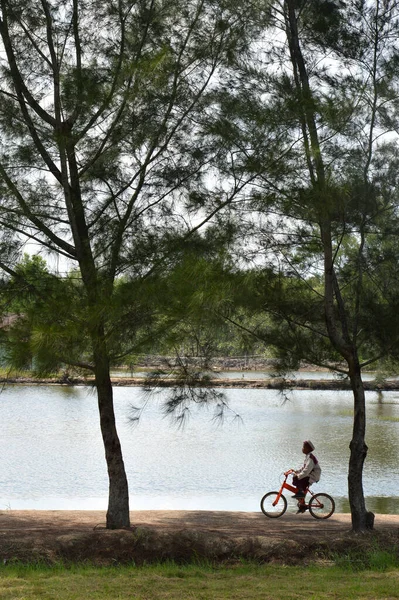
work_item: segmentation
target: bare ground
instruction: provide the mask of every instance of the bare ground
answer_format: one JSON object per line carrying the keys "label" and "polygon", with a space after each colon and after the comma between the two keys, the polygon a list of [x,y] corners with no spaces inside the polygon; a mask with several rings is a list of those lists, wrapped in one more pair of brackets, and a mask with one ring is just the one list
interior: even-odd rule
{"label": "bare ground", "polygon": [[98,564],[114,564],[132,562],[139,564],[163,560],[188,561],[195,559],[204,559],[214,561],[226,561],[243,558],[288,564],[294,564],[326,559],[349,552],[363,554],[367,549],[379,547],[399,552],[399,515],[376,515],[373,531],[366,534],[356,535],[351,532],[350,514],[336,514],[327,520],[317,520],[308,514],[301,515],[287,514],[278,519],[267,519],[262,513],[194,511],[131,511],[131,529],[109,531],[105,527],[105,514],[100,511],[21,511],[7,510],[0,512],[0,560],[4,563],[18,561],[55,563],[60,561],[87,562]]}

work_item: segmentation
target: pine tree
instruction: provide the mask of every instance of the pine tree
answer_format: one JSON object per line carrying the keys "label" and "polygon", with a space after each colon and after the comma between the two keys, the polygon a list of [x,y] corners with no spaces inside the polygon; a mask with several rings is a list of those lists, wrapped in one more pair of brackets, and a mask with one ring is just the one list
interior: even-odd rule
{"label": "pine tree", "polygon": [[[220,112],[229,122],[233,137],[214,130],[235,157],[235,170],[254,174],[253,186],[248,189],[246,211],[250,257],[269,268],[259,277],[257,290],[252,289],[257,300],[280,327],[280,335],[274,338],[287,367],[294,366],[300,357],[318,364],[334,365],[349,376],[354,399],[354,419],[348,479],[353,530],[360,531],[373,526],[373,516],[366,511],[362,482],[363,465],[367,454],[365,396],[361,370],[372,361],[395,352],[398,336],[395,293],[382,292],[387,267],[378,264],[379,249],[386,265],[396,264],[385,237],[397,231],[397,181],[398,49],[398,8],[396,2],[382,0],[348,3],[332,0],[285,0],[269,5],[269,15],[273,24],[257,42],[258,56],[250,65],[243,63],[240,83],[244,91],[241,95],[227,94],[220,98]],[[262,338],[271,343],[277,328],[266,328]],[[373,326],[374,314],[385,325],[384,332]]]}
{"label": "pine tree", "polygon": [[[123,274],[138,295],[141,281],[169,263],[179,238],[186,238],[231,201],[237,190],[212,195],[207,180],[214,150],[201,143],[201,124],[211,104],[210,92],[217,87],[220,68],[231,68],[237,53],[244,53],[250,16],[231,3],[209,1],[131,0],[0,0],[0,32],[3,43],[0,78],[0,226],[6,250],[17,247],[20,239],[27,240],[75,265],[80,278],[79,316],[86,315],[82,336],[86,336],[90,349],[83,364],[94,373],[109,480],[108,529],[129,526],[128,485],[115,420],[110,370],[113,311],[122,288],[115,284]],[[9,274],[15,265],[15,254],[9,250],[1,255],[1,265]]]}

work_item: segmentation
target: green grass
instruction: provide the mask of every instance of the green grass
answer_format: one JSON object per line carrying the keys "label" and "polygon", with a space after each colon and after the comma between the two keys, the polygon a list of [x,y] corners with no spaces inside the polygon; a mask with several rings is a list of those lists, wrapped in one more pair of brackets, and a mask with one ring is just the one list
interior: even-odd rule
{"label": "green grass", "polygon": [[398,559],[392,555],[376,552],[375,565],[366,569],[364,564],[360,575],[358,565],[354,568],[350,559],[340,565],[329,563],[304,567],[289,567],[243,563],[227,566],[186,565],[166,564],[155,566],[136,567],[132,566],[112,567],[35,567],[13,565],[0,567],[0,600],[117,600],[250,600],[254,599],[271,600],[292,600],[305,598],[309,600],[398,598],[399,571],[397,567]]}
{"label": "green grass", "polygon": [[360,551],[350,552],[333,557],[335,566],[349,571],[356,572],[368,570],[371,571],[385,571],[399,569],[399,557],[398,553],[394,551],[390,551],[376,547],[375,549],[364,552]]}

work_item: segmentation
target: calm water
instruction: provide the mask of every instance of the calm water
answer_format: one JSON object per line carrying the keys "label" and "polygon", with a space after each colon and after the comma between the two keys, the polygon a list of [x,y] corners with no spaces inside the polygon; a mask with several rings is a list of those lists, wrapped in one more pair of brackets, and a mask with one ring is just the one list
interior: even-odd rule
{"label": "calm water", "polygon": [[[193,509],[258,511],[260,498],[267,491],[278,488],[283,470],[300,465],[302,440],[311,438],[322,467],[322,481],[314,486],[315,490],[328,492],[338,500],[338,510],[347,510],[347,468],[352,425],[352,398],[350,392],[297,390],[286,401],[274,390],[227,389],[226,395],[233,411],[241,415],[242,421],[235,419],[232,411],[221,426],[213,422],[213,409],[194,408],[184,429],[180,429],[163,417],[159,401],[149,403],[138,425],[133,427],[129,419],[132,405],[138,405],[142,400],[140,389],[116,387],[114,392],[118,425],[130,487],[131,509]],[[107,477],[95,396],[87,387],[11,386],[0,393],[0,457],[0,509],[105,509],[107,505]],[[368,415],[367,440],[369,451],[364,473],[364,487],[368,507],[378,512],[399,512],[399,392],[388,392],[380,396],[371,392],[367,394]]]}

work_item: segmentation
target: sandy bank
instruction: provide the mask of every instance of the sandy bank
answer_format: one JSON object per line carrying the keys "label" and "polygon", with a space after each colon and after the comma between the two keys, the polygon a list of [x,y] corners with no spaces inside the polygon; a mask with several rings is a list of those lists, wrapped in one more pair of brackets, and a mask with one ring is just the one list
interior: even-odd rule
{"label": "sandy bank", "polygon": [[374,531],[360,536],[354,535],[351,531],[350,514],[336,514],[326,521],[313,519],[309,514],[299,515],[287,514],[278,519],[268,519],[260,513],[201,511],[131,511],[131,529],[110,531],[105,529],[105,514],[100,511],[20,511],[8,510],[0,512],[0,560],[6,563],[21,560],[25,562],[40,561],[51,563],[59,561],[89,561],[98,564],[115,564],[119,562],[133,562],[139,564],[161,560],[187,561],[195,558],[220,561],[231,560],[241,557],[268,562],[278,562],[292,564],[326,559],[333,554],[346,553],[350,551],[363,552],[377,546],[397,550],[399,546],[399,515],[376,515]]}

